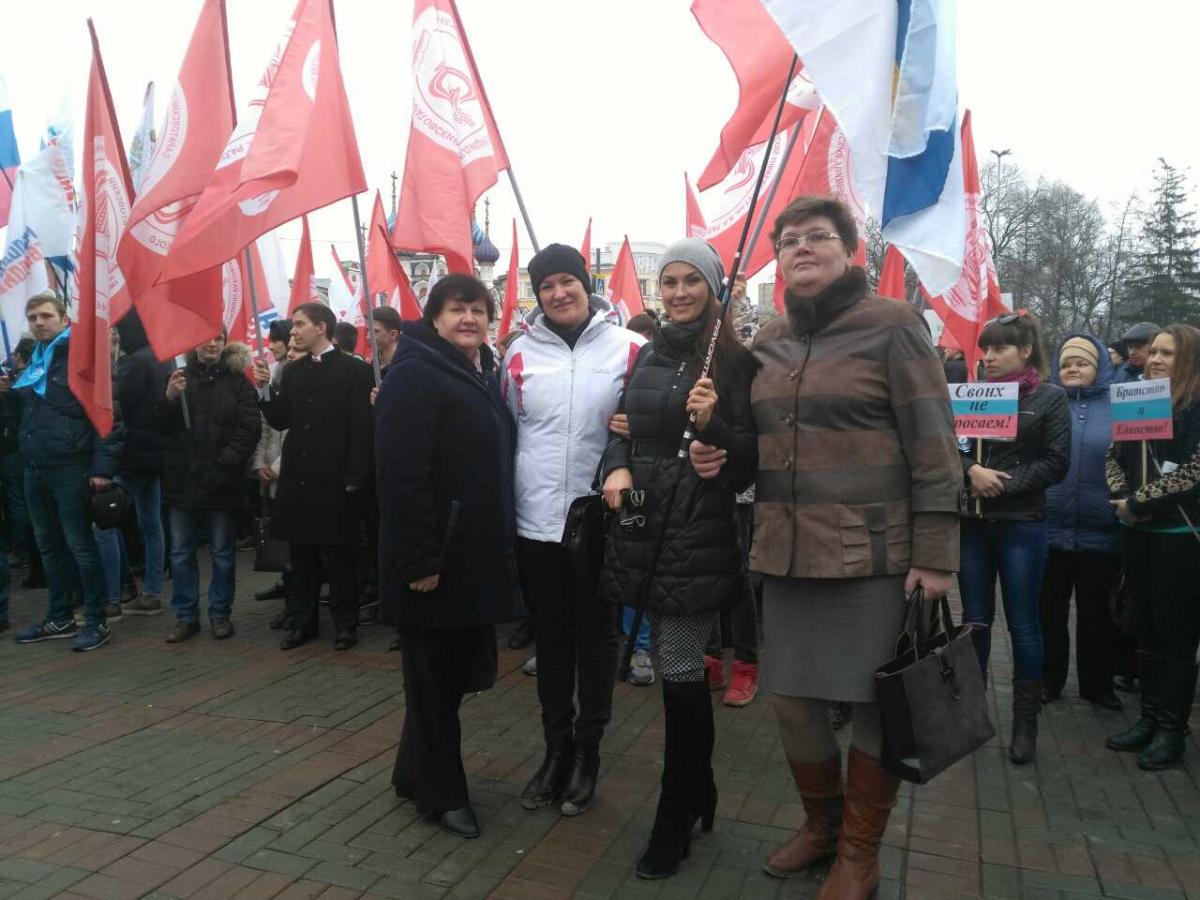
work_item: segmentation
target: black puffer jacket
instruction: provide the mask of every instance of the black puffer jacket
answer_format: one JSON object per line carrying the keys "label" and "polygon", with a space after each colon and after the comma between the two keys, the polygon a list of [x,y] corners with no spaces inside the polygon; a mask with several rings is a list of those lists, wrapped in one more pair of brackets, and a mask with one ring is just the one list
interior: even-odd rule
{"label": "black puffer jacket", "polygon": [[[623,465],[631,467],[635,491],[645,491],[644,503],[636,508],[628,503],[614,524],[607,543],[600,587],[606,600],[615,604],[633,603],[651,560],[654,542],[666,516],[666,533],[647,597],[647,610],[669,616],[686,616],[736,606],[744,592],[746,572],[736,512],[736,493],[752,482],[757,466],[757,435],[749,400],[755,365],[753,357],[739,346],[730,357],[718,360],[716,384],[719,399],[716,411],[697,439],[729,451],[726,463],[717,479],[701,480],[688,461],[676,458],[686,420],[686,399],[698,376],[700,363],[685,340],[672,346],[670,325],[666,331],[656,326],[652,341],[642,348],[623,397],[622,409],[628,417],[631,439],[622,441],[607,455],[606,472]],[[670,509],[665,508],[676,480],[680,482]]]}
{"label": "black puffer jacket", "polygon": [[124,355],[117,361],[117,390],[124,416],[126,432],[126,442],[119,470],[120,475],[161,476],[163,471],[166,440],[157,423],[155,409],[165,390],[166,384],[173,367],[170,362],[160,363],[151,349],[136,310],[130,310],[116,326]]}
{"label": "black puffer jacket", "polygon": [[[1070,406],[1065,391],[1057,385],[1044,382],[1034,390],[1019,399],[1017,437],[1012,441],[984,440],[982,466],[1009,474],[1004,491],[999,497],[981,500],[982,518],[997,521],[1037,521],[1045,518],[1045,490],[1065,478],[1070,467],[1072,434]],[[972,439],[959,439],[965,487],[969,490],[970,483],[967,473],[976,463],[976,442]],[[970,499],[966,511],[967,517],[977,517],[975,499]]]}
{"label": "black puffer jacket", "polygon": [[165,390],[156,404],[157,421],[167,440],[163,493],[167,506],[188,510],[239,509],[246,503],[247,462],[256,448],[261,430],[256,393],[243,372],[250,360],[249,348],[239,342],[227,345],[216,365],[200,364],[193,352],[188,355],[185,392],[191,428],[185,428],[181,402],[165,400]]}

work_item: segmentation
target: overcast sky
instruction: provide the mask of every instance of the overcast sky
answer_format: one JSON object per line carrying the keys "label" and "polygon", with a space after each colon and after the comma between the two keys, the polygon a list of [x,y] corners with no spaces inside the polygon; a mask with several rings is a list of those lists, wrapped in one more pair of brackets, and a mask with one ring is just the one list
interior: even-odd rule
{"label": "overcast sky", "polygon": [[[736,102],[736,82],[721,53],[699,30],[685,0],[458,0],[459,9],[540,241],[579,244],[588,216],[594,217],[593,246],[620,239],[671,241],[683,235],[683,171],[696,176],[714,151],[720,129]],[[1062,179],[1106,203],[1147,187],[1157,156],[1200,175],[1200,127],[1191,100],[1200,9],[1182,0],[1144,0],[1134,5],[1099,0],[959,0],[959,78],[961,103],[972,108],[980,165],[994,164],[988,150],[1007,148],[1026,173]],[[94,18],[125,143],[140,117],[145,82],[155,80],[161,117],[201,4],[199,0],[58,0],[53,6],[8,0],[0,40],[0,73],[6,78],[22,156],[32,155],[48,120],[64,109],[80,133],[89,58],[86,15]],[[381,190],[390,211],[390,173],[403,167],[409,125],[411,0],[340,0],[336,6],[343,70],[369,186]],[[228,0],[234,83],[239,109],[266,63],[296,0]],[[317,275],[330,274],[328,243],[335,242],[343,259],[354,256],[351,211],[348,200],[311,216]],[[505,180],[491,191],[491,237],[503,253],[497,271],[506,269],[515,204]],[[293,259],[298,228],[285,230],[284,252]],[[523,228],[520,239],[522,265],[533,251]],[[359,204],[369,217],[369,194]]]}

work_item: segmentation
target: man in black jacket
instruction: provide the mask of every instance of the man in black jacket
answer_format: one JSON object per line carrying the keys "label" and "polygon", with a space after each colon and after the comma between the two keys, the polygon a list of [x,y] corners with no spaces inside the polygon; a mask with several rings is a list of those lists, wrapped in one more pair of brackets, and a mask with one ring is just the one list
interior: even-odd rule
{"label": "man in black jacket", "polygon": [[[293,586],[289,600],[293,628],[280,647],[289,650],[314,638],[318,631],[318,601],[322,560],[330,585],[330,611],[335,624],[335,650],[346,650],[356,644],[357,609],[354,552],[360,538],[366,490],[371,490],[373,428],[370,403],[373,380],[370,366],[353,356],[336,350],[330,339],[337,321],[329,308],[319,303],[304,303],[294,310],[291,340],[295,347],[308,355],[285,366],[278,390],[272,387],[270,399],[260,403],[264,418],[271,427],[288,432],[283,445],[281,473],[273,508],[272,536],[290,543]],[[262,388],[270,382],[267,365],[255,361],[255,381]]]}
{"label": "man in black jacket", "polygon": [[189,354],[187,366],[172,373],[157,407],[159,426],[168,437],[165,465],[164,491],[170,519],[173,588],[172,605],[178,620],[165,639],[170,643],[183,642],[199,632],[199,576],[196,551],[202,532],[207,531],[212,562],[212,576],[208,592],[211,635],[218,640],[233,636],[234,630],[230,617],[235,585],[236,513],[246,499],[242,486],[249,458],[258,444],[261,428],[254,390],[244,372],[249,363],[249,349],[238,343],[226,345],[224,332],[202,344]]}
{"label": "man in black jacket", "polygon": [[[105,578],[91,527],[90,493],[110,487],[125,441],[118,403],[114,403],[114,425],[108,437],[100,437],[67,384],[70,326],[63,301],[48,291],[28,300],[25,315],[37,344],[32,361],[13,386],[19,392],[23,408],[20,432],[20,448],[27,461],[24,486],[27,507],[44,565],[49,591],[49,609],[44,621],[16,634],[18,644],[74,637],[73,650],[85,652],[99,648],[111,640],[105,613]],[[84,628],[77,628],[68,595],[72,560],[79,577],[85,616]]]}

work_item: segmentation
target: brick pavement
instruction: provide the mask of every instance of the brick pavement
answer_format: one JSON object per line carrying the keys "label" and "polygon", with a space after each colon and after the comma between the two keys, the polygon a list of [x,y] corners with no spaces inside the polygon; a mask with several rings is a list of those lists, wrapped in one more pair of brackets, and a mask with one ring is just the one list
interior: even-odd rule
{"label": "brick pavement", "polygon": [[[170,617],[128,618],[114,625],[114,644],[90,655],[73,654],[63,641],[22,647],[0,637],[0,897],[394,898],[736,898],[813,897],[819,885],[813,877],[779,882],[760,873],[761,862],[802,820],[768,706],[762,699],[742,711],[717,707],[716,769],[721,795],[716,832],[698,838],[680,875],[664,882],[638,882],[632,868],[652,822],[663,735],[659,690],[617,686],[613,723],[605,740],[599,801],[580,819],[522,810],[516,796],[541,759],[535,682],[518,671],[525,654],[501,649],[499,683],[463,705],[465,763],[485,836],[472,842],[445,835],[391,795],[390,769],[403,713],[402,681],[385,627],[364,627],[359,649],[335,655],[326,641],[283,654],[265,623],[279,604],[245,600],[270,577],[249,572],[249,555],[242,553],[235,639],[218,644],[204,635],[177,647],[161,641]],[[1107,752],[1102,741],[1130,715],[1097,711],[1073,696],[1044,712],[1038,765],[1016,770],[1004,758],[1010,702],[1007,641],[999,640],[993,665],[996,741],[925,788],[904,787],[885,842],[883,898],[1200,897],[1200,753],[1192,745],[1186,768],[1155,775],[1139,772],[1130,757]],[[15,592],[14,627],[34,622],[44,607],[44,591]]]}

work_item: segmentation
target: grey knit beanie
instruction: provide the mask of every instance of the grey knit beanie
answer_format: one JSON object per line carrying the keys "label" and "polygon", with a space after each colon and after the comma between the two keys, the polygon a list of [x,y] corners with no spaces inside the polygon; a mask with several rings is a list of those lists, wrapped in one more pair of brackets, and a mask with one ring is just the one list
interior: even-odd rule
{"label": "grey knit beanie", "polygon": [[661,257],[658,274],[660,280],[665,267],[674,262],[684,262],[698,270],[707,282],[714,297],[720,299],[725,273],[719,254],[708,242],[698,238],[687,238],[675,242],[669,246]]}

